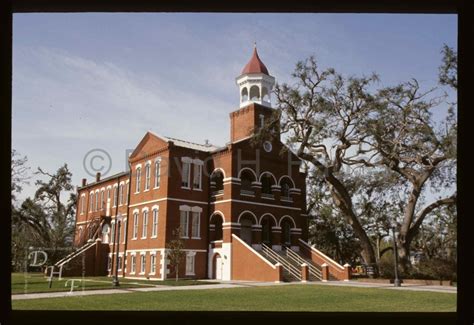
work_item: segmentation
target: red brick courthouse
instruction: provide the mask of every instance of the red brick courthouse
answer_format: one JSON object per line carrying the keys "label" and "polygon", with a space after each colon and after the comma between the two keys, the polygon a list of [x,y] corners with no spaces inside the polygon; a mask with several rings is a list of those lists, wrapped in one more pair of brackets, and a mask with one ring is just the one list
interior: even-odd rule
{"label": "red brick courthouse", "polygon": [[86,275],[114,275],[117,269],[120,277],[163,280],[176,275],[167,258],[167,243],[173,239],[172,231],[181,226],[180,236],[185,242],[185,257],[179,269],[179,277],[186,278],[232,280],[277,281],[347,280],[350,276],[349,265],[342,266],[307,243],[308,225],[306,210],[306,173],[300,169],[302,163],[289,150],[284,155],[279,154],[284,144],[277,139],[256,147],[250,146],[250,138],[272,113],[270,93],[275,81],[254,49],[253,55],[236,80],[240,95],[240,108],[230,113],[230,140],[225,146],[219,147],[209,144],[199,144],[147,132],[129,157],[129,170],[103,179],[99,173],[91,184],[84,180],[78,190],[78,197],[75,241],[76,251],[56,264],[66,272],[73,261],[83,260]]}

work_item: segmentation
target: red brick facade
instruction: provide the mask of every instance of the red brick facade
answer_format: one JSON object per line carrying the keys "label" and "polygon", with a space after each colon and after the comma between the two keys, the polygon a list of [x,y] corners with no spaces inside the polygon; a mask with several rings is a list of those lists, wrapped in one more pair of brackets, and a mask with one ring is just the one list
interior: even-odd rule
{"label": "red brick facade", "polygon": [[308,225],[306,210],[306,174],[300,170],[301,161],[281,143],[279,138],[254,146],[249,138],[272,116],[273,108],[251,102],[230,114],[230,142],[222,147],[198,144],[161,136],[148,132],[138,144],[129,158],[129,171],[101,179],[99,174],[93,183],[87,185],[84,179],[82,186],[78,188],[78,198],[75,245],[82,246],[91,238],[101,238],[103,259],[88,259],[97,265],[94,273],[114,275],[118,265],[118,274],[125,277],[159,279],[174,277],[176,271],[169,263],[167,256],[168,244],[173,238],[173,231],[180,227],[186,255],[179,267],[179,277],[204,279],[209,278],[269,281],[281,281],[282,267],[271,263],[258,253],[263,243],[278,252],[287,246],[299,252],[301,245],[300,240],[307,241]]}

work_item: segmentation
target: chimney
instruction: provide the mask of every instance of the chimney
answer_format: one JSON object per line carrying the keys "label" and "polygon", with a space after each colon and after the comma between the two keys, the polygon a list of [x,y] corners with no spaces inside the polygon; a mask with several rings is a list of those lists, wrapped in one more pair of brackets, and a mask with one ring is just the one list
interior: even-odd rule
{"label": "chimney", "polygon": [[88,179],[84,178],[82,180],[82,187],[86,186],[87,182],[87,180]]}
{"label": "chimney", "polygon": [[96,182],[99,182],[100,180],[101,174],[102,173],[98,172],[96,174]]}

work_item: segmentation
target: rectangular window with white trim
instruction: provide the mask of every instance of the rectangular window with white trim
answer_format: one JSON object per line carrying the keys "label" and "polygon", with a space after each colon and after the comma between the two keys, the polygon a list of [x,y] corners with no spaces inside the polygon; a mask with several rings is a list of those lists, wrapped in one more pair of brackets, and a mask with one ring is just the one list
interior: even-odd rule
{"label": "rectangular window with white trim", "polygon": [[192,238],[199,239],[200,239],[200,212],[197,212],[193,211],[192,214]]}
{"label": "rectangular window with white trim", "polygon": [[160,172],[161,174],[160,167],[161,163],[160,159],[157,159],[155,162],[155,170],[154,179],[155,177],[154,183],[154,187],[157,188],[160,186]]}
{"label": "rectangular window with white trim", "polygon": [[118,186],[114,186],[113,207],[116,207],[118,203]]}
{"label": "rectangular window with white trim", "polygon": [[188,238],[189,236],[189,211],[180,210],[180,228],[181,232],[180,234],[181,238]]}
{"label": "rectangular window with white trim", "polygon": [[143,213],[143,217],[142,234],[142,238],[146,238],[147,236],[148,218],[148,210],[145,210]]}
{"label": "rectangular window with white trim", "polygon": [[122,183],[119,188],[119,205],[122,205],[123,203],[123,194],[124,186]]}
{"label": "rectangular window with white trim", "polygon": [[193,183],[193,189],[196,189],[201,190],[202,188],[202,165],[200,164],[194,164]]}
{"label": "rectangular window with white trim", "polygon": [[84,214],[85,210],[85,196],[81,196],[81,214]]}
{"label": "rectangular window with white trim", "polygon": [[111,224],[111,242],[114,243],[115,243],[115,228],[116,226],[115,221],[112,221]]}
{"label": "rectangular window with white trim", "polygon": [[183,160],[182,169],[182,184],[181,184],[183,188],[190,188],[190,169],[191,165],[190,162],[184,161]]}
{"label": "rectangular window with white trim", "polygon": [[144,274],[146,269],[146,256],[145,254],[141,254],[140,257],[141,258],[140,265],[140,274]]}
{"label": "rectangular window with white trim", "polygon": [[153,254],[151,255],[150,256],[150,274],[155,274],[156,272],[156,256],[157,255]]}
{"label": "rectangular window with white trim", "polygon": [[153,212],[153,216],[152,233],[152,237],[157,237],[158,223],[158,215],[159,211],[158,209],[154,209]]}
{"label": "rectangular window with white trim", "polygon": [[118,260],[118,270],[122,270],[122,257],[123,256],[119,255]]}
{"label": "rectangular window with white trim", "polygon": [[123,227],[123,243],[124,245],[126,241],[127,231],[127,218],[124,218],[123,222],[121,224]]}
{"label": "rectangular window with white trim", "polygon": [[105,208],[105,192],[103,189],[101,192],[101,200],[100,198],[101,206],[101,210],[104,210]]}
{"label": "rectangular window with white trim", "polygon": [[186,275],[195,275],[195,252],[191,252],[186,255]]}
{"label": "rectangular window with white trim", "polygon": [[131,255],[131,264],[130,273],[135,273],[136,267],[136,257],[135,255]]}
{"label": "rectangular window with white trim", "polygon": [[138,212],[135,212],[133,218],[133,234],[132,238],[135,239],[137,238],[138,234]]}
{"label": "rectangular window with white trim", "polygon": [[140,192],[141,174],[141,167],[138,167],[136,170],[136,193]]}
{"label": "rectangular window with white trim", "polygon": [[151,167],[149,163],[147,163],[145,167],[145,191],[148,190],[149,190],[150,186],[151,172],[150,174]]}
{"label": "rectangular window with white trim", "polygon": [[100,209],[99,204],[99,192],[97,191],[95,195],[95,211],[98,211]]}

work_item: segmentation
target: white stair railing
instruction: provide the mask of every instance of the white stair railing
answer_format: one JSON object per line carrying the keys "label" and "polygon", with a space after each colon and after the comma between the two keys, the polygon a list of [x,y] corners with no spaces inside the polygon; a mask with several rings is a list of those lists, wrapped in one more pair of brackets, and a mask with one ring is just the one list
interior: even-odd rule
{"label": "white stair railing", "polygon": [[266,245],[262,243],[262,252],[266,255],[271,258],[275,261],[280,263],[285,271],[287,271],[290,275],[298,280],[301,280],[301,270],[297,268],[286,260],[286,259],[277,253]]}
{"label": "white stair railing", "polygon": [[286,248],[286,253],[288,257],[300,265],[304,263],[308,265],[308,268],[309,274],[316,278],[320,280],[322,280],[322,272],[314,265],[310,261],[306,260],[300,256],[300,255],[289,248]]}

